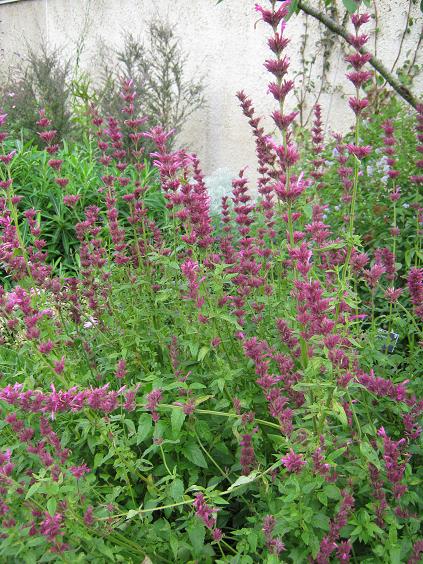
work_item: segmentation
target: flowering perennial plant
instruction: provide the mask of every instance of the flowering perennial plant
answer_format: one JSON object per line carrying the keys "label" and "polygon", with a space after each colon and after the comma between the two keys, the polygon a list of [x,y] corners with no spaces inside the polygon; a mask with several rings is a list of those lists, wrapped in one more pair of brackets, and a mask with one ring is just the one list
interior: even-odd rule
{"label": "flowering perennial plant", "polygon": [[[145,118],[136,118],[137,94],[130,79],[122,82],[123,123],[91,107],[90,151],[98,169],[96,202],[84,207],[46,111],[40,110],[38,125],[52,193],[66,206],[78,240],[78,268],[70,274],[48,258],[39,211],[20,194],[18,152],[7,140],[7,116],[0,112],[0,259],[4,281],[0,289],[0,560],[6,562],[292,562],[418,562],[423,550],[421,526],[421,379],[423,272],[420,246],[422,204],[419,193],[421,158],[404,175],[397,139],[401,132],[394,117],[380,123],[378,141],[366,142],[369,101],[361,92],[371,77],[361,50],[369,37],[361,31],[371,17],[362,12],[352,15],[348,77],[356,91],[348,101],[356,119],[353,134],[325,144],[320,105],[315,108],[310,150],[305,157],[294,136],[295,111],[288,111],[293,84],[289,77],[287,25],[290,3],[271,0],[255,8],[269,35],[270,55],[264,65],[272,77],[267,90],[278,105],[272,115],[276,134],[267,134],[246,93],[236,94],[255,140],[259,175],[255,201],[245,169],[232,182],[232,194],[223,198],[220,215],[214,218],[199,159],[188,151],[169,149],[170,133],[158,127],[145,131]],[[376,177],[388,218],[382,245],[361,230],[366,184],[375,154],[383,154],[382,172]],[[147,174],[141,139],[154,141],[155,177]],[[164,217],[158,218],[151,205],[152,183],[160,187]],[[413,201],[413,222],[405,222],[398,203]],[[402,246],[403,228],[412,243],[407,255]],[[421,108],[417,121],[418,150],[421,154]]]}

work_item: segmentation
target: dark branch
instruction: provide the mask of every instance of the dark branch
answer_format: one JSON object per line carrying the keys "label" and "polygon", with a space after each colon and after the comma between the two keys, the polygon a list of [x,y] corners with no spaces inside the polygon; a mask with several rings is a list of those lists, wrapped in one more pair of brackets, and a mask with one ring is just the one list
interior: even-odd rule
{"label": "dark branch", "polygon": [[[386,81],[395,91],[399,96],[415,109],[417,109],[418,101],[412,91],[404,86],[383,64],[379,59],[372,55],[369,62],[373,67]],[[348,42],[349,42],[349,34],[345,29],[325,14],[307,4],[301,0],[298,0],[298,8],[302,10],[302,11],[318,20],[334,33],[338,35]],[[369,53],[363,48],[359,50],[361,54]]]}

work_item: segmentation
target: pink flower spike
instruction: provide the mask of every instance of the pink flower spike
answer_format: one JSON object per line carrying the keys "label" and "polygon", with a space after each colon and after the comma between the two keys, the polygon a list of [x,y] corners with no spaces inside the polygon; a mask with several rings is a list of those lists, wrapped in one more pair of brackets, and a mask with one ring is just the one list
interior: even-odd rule
{"label": "pink flower spike", "polygon": [[301,454],[296,454],[291,447],[289,453],[283,458],[281,460],[286,469],[290,472],[295,473],[299,473],[302,469],[306,462]]}
{"label": "pink flower spike", "polygon": [[79,195],[65,195],[63,198],[63,202],[66,206],[70,207],[74,207],[77,203],[79,201],[80,197]]}
{"label": "pink flower spike", "polygon": [[54,371],[59,375],[63,373],[65,365],[65,358],[63,355],[60,360],[56,360],[53,362],[54,366]]}
{"label": "pink flower spike", "polygon": [[364,13],[362,14],[354,14],[351,16],[351,20],[356,30],[357,30],[363,25],[369,22],[371,18],[369,13]]}
{"label": "pink flower spike", "polygon": [[76,479],[78,479],[82,478],[85,474],[90,472],[90,470],[86,464],[85,463],[79,466],[73,466],[69,468],[69,470]]}
{"label": "pink flower spike", "polygon": [[349,153],[355,156],[360,160],[364,159],[365,158],[371,154],[372,148],[371,146],[359,146],[352,144],[347,144],[346,147]]}

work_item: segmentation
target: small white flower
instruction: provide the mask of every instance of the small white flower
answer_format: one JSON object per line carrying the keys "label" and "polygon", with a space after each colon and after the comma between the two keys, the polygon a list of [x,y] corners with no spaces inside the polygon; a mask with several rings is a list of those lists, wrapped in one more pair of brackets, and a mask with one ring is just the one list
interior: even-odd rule
{"label": "small white flower", "polygon": [[389,179],[389,176],[385,176],[387,175],[383,176],[381,179],[381,181],[383,184],[387,184],[387,183]]}
{"label": "small white flower", "polygon": [[388,166],[388,170],[389,170],[389,166],[387,165],[386,160],[386,156],[384,156],[376,162],[376,165],[379,171],[384,172],[386,172],[386,167]]}
{"label": "small white flower", "polygon": [[337,148],[336,147],[333,149],[332,156],[334,157],[338,157],[340,154]]}
{"label": "small white flower", "polygon": [[374,167],[370,165],[368,165],[367,168],[367,175],[371,177],[372,175],[373,177],[374,171]]}
{"label": "small white flower", "polygon": [[83,324],[83,327],[87,329],[92,328],[93,326],[98,324],[98,320],[97,320],[91,316],[90,316],[87,321]]}
{"label": "small white flower", "polygon": [[411,206],[407,203],[405,203],[401,206],[406,209],[410,207]]}
{"label": "small white flower", "polygon": [[44,290],[43,289],[35,288],[31,288],[30,290],[30,294],[34,295],[38,295],[38,296],[43,294],[44,292]]}

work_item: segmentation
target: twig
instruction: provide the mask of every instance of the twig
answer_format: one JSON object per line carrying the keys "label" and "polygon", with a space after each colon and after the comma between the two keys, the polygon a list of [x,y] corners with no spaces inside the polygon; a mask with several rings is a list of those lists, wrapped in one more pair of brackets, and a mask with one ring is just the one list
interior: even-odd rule
{"label": "twig", "polygon": [[[416,97],[411,90],[401,84],[384,65],[380,60],[373,55],[372,54],[369,62],[373,67],[386,81],[395,91],[401,98],[414,108],[417,109],[418,102]],[[326,27],[349,43],[350,37],[346,29],[341,26],[325,14],[310,6],[301,0],[298,0],[298,8],[305,13],[310,15],[325,25]],[[363,48],[358,51],[362,54],[369,54],[369,52]]]}

